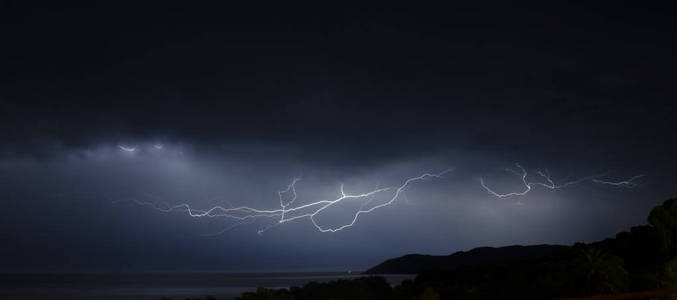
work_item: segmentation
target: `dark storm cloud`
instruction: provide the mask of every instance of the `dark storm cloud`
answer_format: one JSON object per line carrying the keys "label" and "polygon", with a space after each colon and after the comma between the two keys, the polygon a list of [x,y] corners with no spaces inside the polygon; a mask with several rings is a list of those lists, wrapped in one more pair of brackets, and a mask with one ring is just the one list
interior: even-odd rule
{"label": "dark storm cloud", "polygon": [[381,153],[386,156],[451,147],[499,148],[502,152],[536,140],[534,147],[570,147],[572,151],[613,142],[623,146],[644,136],[647,128],[668,134],[674,108],[663,105],[672,96],[666,92],[675,63],[670,57],[675,47],[669,38],[671,31],[660,17],[636,9],[603,10],[585,6],[567,5],[537,8],[459,7],[442,10],[403,7],[351,10],[329,7],[171,7],[138,7],[132,10],[122,6],[79,8],[51,5],[30,7],[11,1],[3,10],[5,40],[2,84],[3,138],[4,150],[21,153],[41,150],[45,144],[79,147],[114,140],[164,138],[196,143],[237,142],[294,145],[318,151]]}
{"label": "dark storm cloud", "polygon": [[[0,257],[30,257],[32,262],[2,261],[4,269],[107,269],[126,270],[267,269],[356,266],[365,267],[389,257],[409,252],[446,253],[475,246],[594,240],[643,221],[640,213],[675,192],[670,183],[675,178],[674,131],[675,33],[666,10],[631,6],[552,5],[547,7],[520,7],[487,3],[449,7],[364,7],[352,9],[324,6],[226,4],[204,7],[167,3],[159,5],[91,5],[87,7],[8,1],[1,5],[0,92],[0,141],[1,239],[18,246],[2,250]],[[254,234],[257,227],[237,229],[224,238],[206,239],[198,234],[224,228],[222,222],[204,222],[130,205],[129,199],[162,199],[170,203],[188,202],[201,207],[231,203],[276,209],[276,193],[295,176],[305,177],[299,188],[306,201],[335,197],[338,181],[355,191],[393,184],[424,171],[439,171],[454,166],[449,178],[412,188],[406,202],[360,220],[358,229],[333,235],[318,234],[306,221],[290,224],[260,238]],[[615,178],[647,173],[643,188],[630,191],[586,184],[561,192],[535,191],[523,207],[491,198],[477,183],[481,175],[509,188],[520,181],[499,171],[519,161],[529,169],[548,168],[558,180],[606,172]],[[118,145],[138,146],[138,152],[126,153]],[[379,236],[379,245],[363,242]]]}

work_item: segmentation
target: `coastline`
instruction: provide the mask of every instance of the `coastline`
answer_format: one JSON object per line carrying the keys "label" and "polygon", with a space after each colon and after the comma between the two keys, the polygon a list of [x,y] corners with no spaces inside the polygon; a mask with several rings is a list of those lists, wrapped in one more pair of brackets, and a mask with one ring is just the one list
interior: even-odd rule
{"label": "coastline", "polygon": [[[243,293],[255,291],[259,288],[274,289],[281,289],[304,285],[310,282],[320,283],[338,280],[375,276],[371,274],[339,272],[268,272],[264,273],[250,272],[229,273],[225,272],[210,272],[168,273],[154,272],[152,273],[1,273],[0,278],[5,278],[0,285],[0,297],[4,299],[77,299],[81,300],[98,299],[121,300],[155,300],[165,297],[172,299],[201,298],[212,295],[218,299],[233,299]],[[387,274],[383,276],[392,287],[407,279],[412,279],[414,275]]]}

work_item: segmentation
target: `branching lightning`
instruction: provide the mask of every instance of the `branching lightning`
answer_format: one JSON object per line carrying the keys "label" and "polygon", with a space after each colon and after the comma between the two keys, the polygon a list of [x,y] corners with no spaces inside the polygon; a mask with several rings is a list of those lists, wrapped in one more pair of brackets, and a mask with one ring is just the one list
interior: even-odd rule
{"label": "branching lightning", "polygon": [[538,181],[527,181],[528,173],[519,163],[515,164],[519,171],[508,168],[504,171],[510,172],[520,177],[524,188],[523,190],[515,192],[503,193],[499,193],[488,187],[485,183],[483,178],[480,178],[480,184],[488,193],[496,197],[501,198],[524,196],[530,192],[534,187],[539,186],[552,190],[559,189],[584,182],[589,180],[595,183],[622,187],[631,188],[638,186],[636,180],[645,176],[646,175],[638,175],[626,180],[617,182],[599,179],[605,174],[589,176],[570,181],[560,184],[556,184],[552,179],[548,170],[546,168],[543,172],[539,170],[535,172],[546,182]]}
{"label": "branching lightning", "polygon": [[[200,218],[204,217],[211,218],[221,217],[235,220],[235,223],[223,230],[209,235],[219,234],[237,226],[254,223],[257,219],[270,218],[275,218],[278,222],[257,231],[261,234],[274,226],[302,219],[309,219],[315,228],[321,232],[337,232],[355,225],[361,215],[370,213],[380,208],[393,204],[412,183],[432,178],[441,178],[451,170],[449,169],[439,173],[424,173],[419,176],[406,179],[402,185],[375,189],[361,194],[346,193],[343,183],[339,188],[340,196],[332,200],[321,200],[302,205],[293,206],[297,199],[296,186],[301,178],[294,178],[287,188],[278,192],[280,208],[267,210],[244,206],[234,207],[215,206],[208,209],[196,209],[186,203],[170,206],[160,206],[153,202],[146,202],[134,200],[137,204],[151,207],[156,210],[167,213],[177,211],[186,212],[191,217]],[[333,227],[325,227],[319,224],[316,219],[319,213],[327,210],[341,202],[364,199],[359,208],[353,215],[350,222]],[[371,205],[376,195],[387,195],[387,201],[375,205]],[[289,193],[290,197],[284,197]]]}
{"label": "branching lightning", "polygon": [[[336,199],[315,201],[305,204],[297,204],[297,184],[302,180],[296,177],[283,189],[277,192],[279,207],[271,209],[262,209],[246,206],[223,206],[219,205],[204,209],[194,207],[187,203],[172,205],[162,204],[158,201],[140,201],[136,199],[131,200],[142,206],[147,206],[164,213],[177,212],[184,212],[189,216],[195,218],[221,218],[232,221],[230,225],[218,232],[207,234],[206,236],[218,235],[238,226],[249,224],[268,224],[257,230],[258,234],[262,234],[271,228],[294,221],[304,219],[309,220],[316,230],[323,233],[341,231],[356,224],[360,216],[368,214],[380,208],[391,205],[401,198],[408,201],[404,192],[413,183],[433,178],[441,178],[451,169],[438,173],[424,173],[418,176],[405,179],[400,186],[381,187],[377,186],[369,192],[358,194],[347,193],[344,184],[340,184],[338,189],[339,193]],[[530,175],[522,165],[515,163],[516,168],[507,168],[503,170],[520,178],[522,187],[517,191],[500,193],[488,186],[484,179],[480,177],[480,185],[489,194],[498,198],[522,197],[528,194],[537,187],[553,190],[561,189],[588,181],[597,184],[614,186],[620,188],[633,188],[639,185],[639,179],[646,175],[637,175],[625,180],[616,181],[605,179],[606,174],[593,175],[559,183],[554,180],[547,169],[534,171],[535,175]],[[324,225],[317,220],[321,218],[321,213],[328,212],[339,204],[345,202],[359,204],[348,220],[338,225]],[[117,145],[122,152],[133,153],[145,149],[135,146]],[[158,143],[150,146],[152,150],[163,150],[164,146]],[[517,204],[522,204],[519,199]]]}

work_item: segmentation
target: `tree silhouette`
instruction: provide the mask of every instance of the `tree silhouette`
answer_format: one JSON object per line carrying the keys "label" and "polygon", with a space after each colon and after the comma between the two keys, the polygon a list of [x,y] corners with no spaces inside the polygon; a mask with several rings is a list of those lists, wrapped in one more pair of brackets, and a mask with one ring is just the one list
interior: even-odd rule
{"label": "tree silhouette", "polygon": [[663,205],[655,207],[651,212],[648,219],[649,223],[654,227],[658,235],[660,242],[660,248],[665,259],[673,257],[677,254],[676,248],[673,241],[677,241],[677,198],[666,200]]}
{"label": "tree silhouette", "polygon": [[590,295],[616,293],[620,292],[624,290],[628,280],[628,274],[623,265],[623,260],[616,256],[609,254],[603,250],[598,248],[589,248],[584,250],[577,261],[579,269],[577,273],[583,281],[583,294]]}

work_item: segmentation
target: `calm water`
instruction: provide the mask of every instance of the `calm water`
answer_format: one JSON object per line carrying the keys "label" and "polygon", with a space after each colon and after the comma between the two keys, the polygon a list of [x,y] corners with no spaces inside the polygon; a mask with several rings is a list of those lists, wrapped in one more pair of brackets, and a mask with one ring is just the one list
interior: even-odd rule
{"label": "calm water", "polygon": [[[292,286],[301,286],[311,281],[322,282],[340,279],[349,279],[363,276],[344,273],[321,272],[307,273],[193,273],[185,274],[181,273],[167,274],[0,274],[0,299],[75,299],[82,300],[86,299],[135,300],[156,300],[163,296],[175,299],[182,299],[199,297],[203,298],[208,295],[215,296],[219,299],[231,299],[247,291],[254,291],[257,287],[278,288],[286,288]],[[391,285],[399,284],[402,280],[413,278],[413,275],[386,275]]]}

